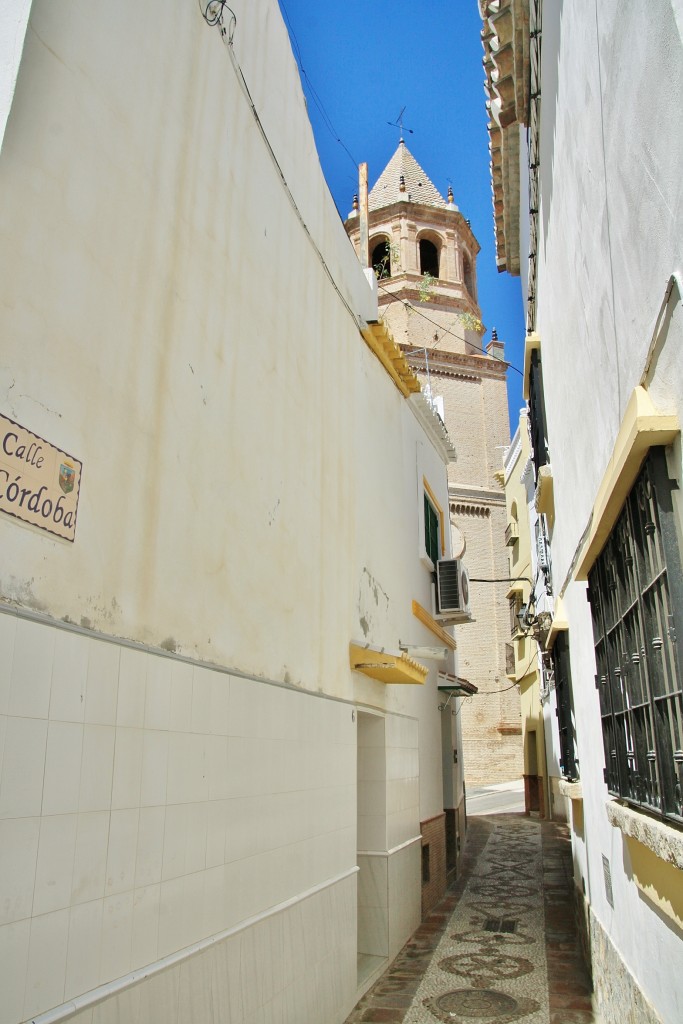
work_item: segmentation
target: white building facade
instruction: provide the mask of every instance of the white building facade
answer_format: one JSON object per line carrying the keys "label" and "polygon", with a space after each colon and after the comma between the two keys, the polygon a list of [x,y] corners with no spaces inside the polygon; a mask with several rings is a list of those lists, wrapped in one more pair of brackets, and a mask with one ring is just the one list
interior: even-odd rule
{"label": "white building facade", "polygon": [[677,966],[683,953],[683,689],[681,558],[683,530],[680,425],[683,409],[681,267],[683,130],[678,100],[683,84],[683,9],[677,0],[642,3],[482,2],[499,269],[521,274],[527,307],[525,383],[535,464],[535,507],[549,522],[554,618],[547,641],[549,678],[561,700],[559,733],[552,724],[564,778],[558,788],[570,809],[577,895],[585,920],[598,1008],[603,1021],[676,1022],[683,1019],[683,986]]}
{"label": "white building facade", "polygon": [[[0,1022],[53,1021],[339,1022],[420,922],[423,876],[439,862],[439,850],[423,850],[419,824],[462,806],[459,724],[438,690],[439,674],[457,676],[453,635],[432,616],[432,566],[425,550],[424,495],[440,510],[440,556],[449,556],[447,465],[453,451],[442,427],[420,399],[418,382],[377,318],[376,288],[361,269],[322,178],[295,63],[276,1],[237,2],[211,27],[193,0],[105,5],[34,0],[1,26],[4,137],[0,151],[1,294],[0,430]],[[421,660],[412,649],[440,645],[442,660]]]}

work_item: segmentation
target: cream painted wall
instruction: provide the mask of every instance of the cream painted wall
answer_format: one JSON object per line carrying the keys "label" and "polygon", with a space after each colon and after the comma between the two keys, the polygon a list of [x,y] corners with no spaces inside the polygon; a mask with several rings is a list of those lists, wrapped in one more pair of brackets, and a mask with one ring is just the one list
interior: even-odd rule
{"label": "cream painted wall", "polygon": [[[130,18],[126,3],[93,15],[91,6],[74,0],[62,6],[35,3],[0,168],[6,273],[2,281],[4,336],[1,407],[8,415],[82,459],[84,467],[76,543],[67,545],[1,517],[4,598],[88,626],[268,677],[351,696],[347,644],[357,634],[368,572],[387,598],[369,640],[391,645],[413,628],[409,601],[404,600],[407,559],[413,560],[415,518],[391,515],[396,504],[412,512],[414,488],[413,451],[422,430],[360,337],[287,200],[219,36],[206,27],[193,3],[150,4]],[[264,126],[308,227],[353,313],[367,313],[368,287],[320,173],[295,66],[277,6],[238,4],[235,47]],[[428,580],[419,578],[411,594],[427,604]],[[432,453],[436,478],[443,475],[439,459]]]}
{"label": "cream painted wall", "polygon": [[[297,1024],[342,1021],[355,1001],[356,902],[355,705],[387,715],[387,839],[399,846],[416,836],[420,820],[442,810],[439,701],[434,662],[424,687],[386,685],[350,672],[348,646],[353,639],[396,650],[398,643],[431,643],[434,637],[412,614],[413,599],[431,609],[431,575],[419,559],[423,475],[447,509],[446,467],[414,413],[360,337],[359,325],[376,313],[370,289],[322,178],[295,64],[276,1],[236,2],[235,54],[309,236],[292,207],[218,32],[207,28],[193,0],[98,7],[76,0],[35,0],[0,160],[2,355],[0,359],[0,411],[84,462],[78,522],[73,545],[0,516],[0,625],[6,653],[0,661],[0,829],[4,833],[0,937],[4,1024],[11,1024],[109,985],[91,1019],[173,1020],[168,1008],[213,992],[205,1020],[226,1012],[220,972],[239,970],[240,1014],[276,1013]],[[420,890],[418,843],[388,859],[389,949],[395,952],[415,926]],[[306,924],[304,1001],[283,981]],[[257,976],[238,966],[257,940],[270,950]],[[131,990],[142,967],[151,979]]]}
{"label": "cream painted wall", "polygon": [[[555,489],[556,522],[552,542],[555,588],[563,588],[603,476],[630,396],[645,370],[648,350],[670,275],[681,277],[683,131],[677,99],[683,89],[683,51],[679,3],[660,0],[648,6],[610,1],[597,4],[544,4],[537,329],[541,340],[550,453]],[[681,959],[681,936],[637,889],[621,832],[609,825],[604,808],[609,797],[603,781],[604,762],[590,616],[583,583],[569,583],[563,597],[570,628],[571,661],[585,827],[573,835],[576,881],[584,884],[594,913],[623,961],[623,974],[611,980],[615,992],[631,974],[663,1022],[683,1020],[683,984],[670,966]],[[671,316],[665,319],[646,384],[657,409],[683,416],[682,325],[680,296],[673,295]],[[670,472],[683,483],[680,445],[676,445],[670,463]],[[608,902],[603,877],[603,856],[610,866],[614,907]],[[621,1019],[619,1007],[600,1006],[606,1021]]]}

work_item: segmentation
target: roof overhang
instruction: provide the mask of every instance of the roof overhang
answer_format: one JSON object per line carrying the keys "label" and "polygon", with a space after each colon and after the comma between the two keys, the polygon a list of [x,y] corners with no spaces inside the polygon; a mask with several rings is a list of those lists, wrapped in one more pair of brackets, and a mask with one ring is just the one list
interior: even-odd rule
{"label": "roof overhang", "polygon": [[413,659],[405,652],[391,650],[353,641],[349,644],[350,665],[352,670],[363,674],[386,684],[423,684],[428,673],[429,669]]}

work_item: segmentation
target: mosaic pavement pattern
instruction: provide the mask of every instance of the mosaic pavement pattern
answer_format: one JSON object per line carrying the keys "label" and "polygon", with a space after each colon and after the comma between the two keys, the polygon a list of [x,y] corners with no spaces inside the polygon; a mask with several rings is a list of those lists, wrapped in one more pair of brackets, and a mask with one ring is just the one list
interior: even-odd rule
{"label": "mosaic pavement pattern", "polygon": [[540,881],[542,877],[542,851],[540,831],[524,818],[495,824],[434,955],[429,971],[425,975],[405,1018],[405,1024],[473,1024],[477,1021],[505,1024],[523,1020],[531,1024],[548,1024],[549,1020],[544,934],[544,911]]}
{"label": "mosaic pavement pattern", "polygon": [[428,917],[385,974],[357,1005],[346,1024],[477,1024],[514,1024],[593,1024],[591,987],[578,944],[572,898],[571,853],[565,826],[506,813],[470,820],[460,878],[434,912]]}

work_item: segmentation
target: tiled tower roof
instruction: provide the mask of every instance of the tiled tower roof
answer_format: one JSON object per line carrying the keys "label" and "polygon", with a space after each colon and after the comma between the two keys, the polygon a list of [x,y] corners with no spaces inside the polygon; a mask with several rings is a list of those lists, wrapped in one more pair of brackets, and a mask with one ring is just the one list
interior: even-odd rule
{"label": "tiled tower roof", "polygon": [[[374,211],[409,198],[414,202],[437,207],[446,207],[447,203],[407,148],[402,139],[397,149],[369,194],[369,210]],[[401,177],[403,177],[404,189],[401,188]]]}

